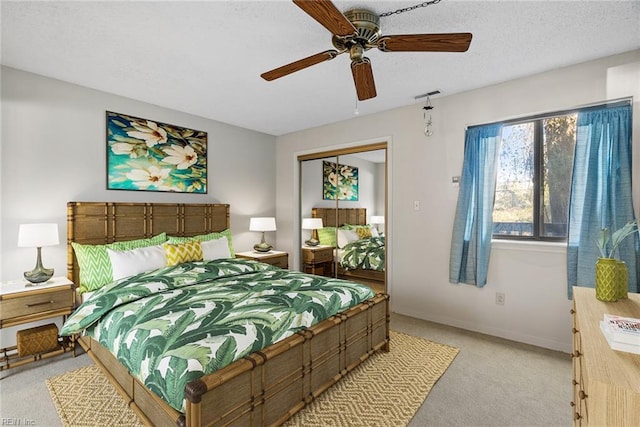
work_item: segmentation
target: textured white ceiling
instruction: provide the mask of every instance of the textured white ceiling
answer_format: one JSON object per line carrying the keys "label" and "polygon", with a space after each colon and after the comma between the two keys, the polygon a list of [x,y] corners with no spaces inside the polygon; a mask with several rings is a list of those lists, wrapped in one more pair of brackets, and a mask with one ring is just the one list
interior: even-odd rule
{"label": "textured white ceiling", "polygon": [[[58,79],[263,132],[278,135],[351,118],[357,101],[347,54],[269,83],[260,78],[260,73],[331,48],[330,33],[290,1],[105,1],[1,1],[2,64]],[[376,49],[366,52],[372,62],[378,97],[359,103],[360,116],[416,103],[414,96],[439,89],[444,96],[626,51],[640,48],[640,1],[587,1],[443,0],[438,4],[381,19],[382,34],[469,32],[474,34],[468,53],[384,53]],[[334,1],[340,10],[364,6],[378,13],[415,5],[419,0],[394,1]]]}

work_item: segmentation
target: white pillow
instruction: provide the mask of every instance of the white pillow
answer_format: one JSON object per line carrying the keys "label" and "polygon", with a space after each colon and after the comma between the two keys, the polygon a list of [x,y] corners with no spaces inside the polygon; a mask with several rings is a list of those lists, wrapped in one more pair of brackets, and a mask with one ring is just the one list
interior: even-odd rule
{"label": "white pillow", "polygon": [[338,233],[337,242],[339,248],[344,248],[345,245],[351,242],[358,240],[359,236],[355,230],[338,229]]}
{"label": "white pillow", "polygon": [[143,272],[153,270],[167,266],[166,254],[164,248],[160,245],[124,251],[115,251],[108,248],[106,249],[112,265],[113,276],[113,280],[117,280],[121,278],[131,276]]}
{"label": "white pillow", "polygon": [[231,258],[231,255],[229,247],[228,240],[225,236],[220,238],[201,242],[201,245],[203,253],[203,260],[211,260],[227,258]]}

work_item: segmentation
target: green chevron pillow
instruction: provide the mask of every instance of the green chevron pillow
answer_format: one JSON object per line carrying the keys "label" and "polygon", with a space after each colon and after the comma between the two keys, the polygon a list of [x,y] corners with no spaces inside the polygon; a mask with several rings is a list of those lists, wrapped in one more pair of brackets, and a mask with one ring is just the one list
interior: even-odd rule
{"label": "green chevron pillow", "polygon": [[98,289],[104,285],[113,281],[113,275],[111,262],[107,252],[107,248],[114,250],[121,251],[160,245],[167,241],[166,233],[162,233],[151,238],[116,242],[105,245],[88,245],[72,242],[72,244],[80,270],[79,276],[80,278],[79,290],[93,291]]}
{"label": "green chevron pillow", "polygon": [[336,227],[325,227],[317,230],[319,243],[322,245],[327,245],[331,246],[335,248],[337,246],[336,235]]}
{"label": "green chevron pillow", "polygon": [[216,240],[222,237],[226,237],[228,244],[231,258],[235,258],[235,254],[233,244],[231,232],[228,228],[220,232],[213,232],[206,234],[189,237],[177,236],[168,236],[168,243],[175,244],[185,243],[190,240],[198,240],[202,242]]}

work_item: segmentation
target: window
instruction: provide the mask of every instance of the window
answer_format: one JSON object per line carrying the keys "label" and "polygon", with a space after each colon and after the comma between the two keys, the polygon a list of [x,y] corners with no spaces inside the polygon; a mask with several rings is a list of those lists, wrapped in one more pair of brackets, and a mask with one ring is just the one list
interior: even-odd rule
{"label": "window", "polygon": [[493,213],[493,238],[548,240],[566,240],[571,179],[576,136],[576,113],[552,115],[506,123],[502,130]]}

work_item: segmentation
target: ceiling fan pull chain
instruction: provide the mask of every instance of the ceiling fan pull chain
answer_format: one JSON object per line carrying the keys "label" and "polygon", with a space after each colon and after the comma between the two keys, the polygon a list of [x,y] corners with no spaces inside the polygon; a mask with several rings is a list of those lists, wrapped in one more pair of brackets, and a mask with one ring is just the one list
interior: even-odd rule
{"label": "ceiling fan pull chain", "polygon": [[433,0],[429,1],[426,1],[422,3],[412,6],[387,12],[380,14],[379,15],[380,18],[390,16],[396,14],[400,14],[406,12],[412,11],[416,9],[433,5],[440,3],[443,0]]}

